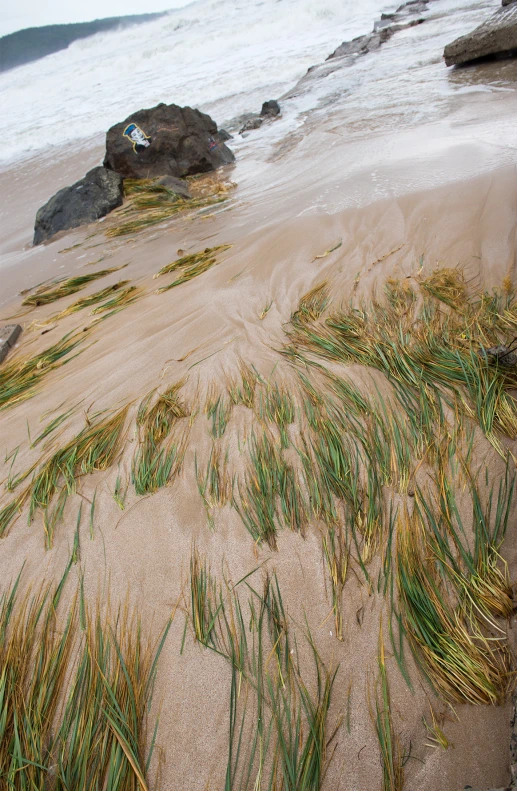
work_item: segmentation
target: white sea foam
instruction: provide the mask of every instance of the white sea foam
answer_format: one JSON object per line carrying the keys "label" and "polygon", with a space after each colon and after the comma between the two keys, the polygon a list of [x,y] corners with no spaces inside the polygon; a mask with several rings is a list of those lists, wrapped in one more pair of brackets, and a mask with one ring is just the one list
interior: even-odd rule
{"label": "white sea foam", "polygon": [[302,76],[310,65],[322,61],[341,41],[371,30],[373,21],[390,2],[385,0],[221,0],[199,0],[156,21],[124,30],[100,34],[74,43],[67,49],[0,75],[0,93],[3,111],[0,115],[0,162],[4,165],[27,156],[54,152],[66,144],[89,140],[101,143],[108,127],[128,116],[131,111],[163,102],[194,106],[207,111],[220,123],[238,114],[259,109],[263,100],[278,96]]}

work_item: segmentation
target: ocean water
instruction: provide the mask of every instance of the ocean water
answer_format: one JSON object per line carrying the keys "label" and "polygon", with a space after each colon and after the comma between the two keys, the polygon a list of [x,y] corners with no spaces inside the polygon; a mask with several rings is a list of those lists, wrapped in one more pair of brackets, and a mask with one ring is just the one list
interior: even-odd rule
{"label": "ocean water", "polygon": [[369,31],[381,12],[397,6],[383,0],[210,0],[200,0],[173,11],[158,21],[124,30],[100,34],[74,43],[68,49],[0,75],[0,93],[3,111],[0,115],[0,165],[4,167],[29,156],[54,156],[64,145],[81,143],[102,144],[106,130],[135,110],[162,102],[193,106],[210,113],[220,125],[239,114],[259,110],[263,100],[279,96],[293,85],[311,65],[323,61],[342,41]]}

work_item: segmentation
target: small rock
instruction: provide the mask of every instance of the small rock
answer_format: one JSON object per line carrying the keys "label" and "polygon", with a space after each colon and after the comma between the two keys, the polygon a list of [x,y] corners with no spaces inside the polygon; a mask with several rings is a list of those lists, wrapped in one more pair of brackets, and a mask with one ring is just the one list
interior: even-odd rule
{"label": "small rock", "polygon": [[9,345],[6,341],[0,340],[0,364],[5,358],[10,351],[10,347]]}
{"label": "small rock", "polygon": [[264,122],[264,118],[257,116],[246,121],[240,130],[239,134],[259,128]]}
{"label": "small rock", "polygon": [[216,136],[219,141],[224,143],[225,142],[231,139],[233,139],[233,137],[228,131],[224,129],[220,129],[217,134]]}
{"label": "small rock", "polygon": [[492,361],[496,361],[503,366],[508,367],[514,367],[517,363],[517,353],[513,351],[508,347],[501,344],[500,346],[488,348],[480,351],[481,355],[486,354]]}
{"label": "small rock", "polygon": [[43,206],[37,212],[35,223],[33,244],[37,245],[53,236],[60,231],[72,229],[99,219],[123,203],[123,192],[121,176],[103,167],[96,167],[89,171],[85,177],[71,186],[61,189]]}
{"label": "small rock", "polygon": [[7,343],[11,349],[14,346],[22,331],[22,326],[15,324],[8,324],[1,328],[0,329],[0,341]]}
{"label": "small rock", "polygon": [[279,115],[281,111],[278,102],[275,100],[269,100],[264,102],[262,106],[261,112],[261,116],[266,116],[275,117]]}
{"label": "small rock", "polygon": [[14,346],[22,331],[21,326],[16,324],[10,324],[0,328],[0,363],[4,360],[9,352]]}
{"label": "small rock", "polygon": [[166,175],[158,178],[154,181],[154,183],[165,187],[181,197],[190,198],[191,196],[188,184],[185,180],[177,178],[173,176]]}

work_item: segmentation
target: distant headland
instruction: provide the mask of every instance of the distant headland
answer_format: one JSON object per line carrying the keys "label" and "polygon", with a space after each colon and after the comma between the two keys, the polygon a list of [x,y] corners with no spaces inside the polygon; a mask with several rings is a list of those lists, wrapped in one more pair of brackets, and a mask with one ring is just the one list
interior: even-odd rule
{"label": "distant headland", "polygon": [[0,72],[37,60],[55,52],[65,49],[76,40],[120,27],[126,27],[150,21],[164,15],[164,12],[121,16],[95,20],[90,22],[63,24],[57,24],[28,28],[0,37]]}

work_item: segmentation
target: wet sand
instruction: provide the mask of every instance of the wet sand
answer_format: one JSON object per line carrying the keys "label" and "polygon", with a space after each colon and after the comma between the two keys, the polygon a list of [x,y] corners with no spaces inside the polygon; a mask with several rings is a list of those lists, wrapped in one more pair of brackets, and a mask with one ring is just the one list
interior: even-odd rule
{"label": "wet sand", "polygon": [[[148,391],[188,376],[185,393],[203,396],[212,380],[224,385],[237,370],[240,358],[254,365],[264,379],[275,373],[288,382],[292,371],[276,351],[286,339],[284,328],[303,294],[325,278],[332,284],[333,306],[381,293],[387,277],[409,277],[437,266],[462,266],[477,288],[499,287],[507,275],[516,283],[517,184],[513,140],[503,147],[493,133],[499,118],[507,126],[515,116],[516,92],[477,94],[466,109],[461,97],[448,120],[359,135],[347,134],[347,119],[338,115],[309,123],[304,133],[254,153],[252,137],[238,143],[238,163],[219,177],[237,184],[227,202],[197,216],[179,217],[128,238],[106,239],[104,230],[116,221],[116,213],[101,223],[66,234],[39,248],[30,247],[34,212],[55,190],[81,176],[103,156],[100,147],[68,152],[58,161],[32,163],[0,174],[0,191],[10,196],[9,222],[4,222],[1,246],[1,322],[17,314],[24,331],[14,355],[33,354],[91,321],[87,310],[70,315],[42,336],[42,322],[59,309],[124,277],[147,289],[144,298],[96,326],[79,356],[47,377],[35,397],[0,414],[1,455],[20,444],[15,470],[24,470],[40,458],[40,448],[30,450],[26,427],[34,438],[49,419],[42,416],[80,404],[58,441],[72,437],[84,424],[84,414],[132,403],[133,411]],[[233,581],[261,564],[277,573],[292,624],[301,629],[305,615],[324,662],[339,667],[329,717],[329,730],[346,711],[351,683],[350,732],[343,724],[334,743],[335,753],[323,787],[333,791],[362,791],[381,787],[381,763],[367,702],[376,663],[381,617],[386,624],[385,599],[351,578],[344,589],[344,642],[335,639],[330,594],[318,527],[311,524],[305,537],[281,530],[277,553],[256,545],[231,506],[216,511],[211,531],[195,479],[194,457],[208,456],[211,440],[202,414],[195,424],[179,481],[149,497],[137,498],[131,485],[123,512],[112,497],[118,475],[129,480],[135,438],[131,433],[118,466],[81,479],[79,495],[68,502],[51,550],[45,550],[41,513],[28,526],[26,509],[0,543],[0,576],[2,588],[23,569],[26,583],[60,577],[72,548],[79,497],[87,504],[97,491],[93,541],[85,518],[81,531],[81,563],[90,600],[109,589],[114,603],[128,595],[139,606],[145,627],[157,633],[179,600],[180,606],[160,660],[154,704],[161,712],[158,741],[165,758],[160,790],[223,788],[226,763],[230,670],[221,658],[199,647],[189,632],[181,655],[191,549],[194,542],[219,575],[224,562]],[[428,746],[422,717],[429,717],[429,701],[444,710],[408,659],[414,692],[410,692],[390,653],[387,660],[396,728],[412,755],[406,766],[407,791],[457,791],[467,785],[494,789],[509,782],[509,706],[457,706],[443,728],[454,747],[445,752]],[[20,291],[49,278],[128,264],[126,268],[57,303],[20,315]],[[188,283],[158,295],[155,290],[171,278],[153,279],[159,268],[185,253],[220,244],[232,244],[212,269]],[[233,471],[242,473],[244,458],[237,443],[250,419],[244,407],[235,407],[224,438]],[[517,571],[516,512],[514,507],[503,552],[513,580]],[[366,383],[365,373],[353,365],[347,373]],[[507,625],[512,648],[517,619]],[[496,479],[503,462],[490,461]],[[341,246],[325,257],[317,258],[340,242]],[[7,478],[9,464],[3,464],[0,477]],[[261,321],[260,314],[270,301],[272,306]],[[301,662],[309,662],[305,646]]]}

